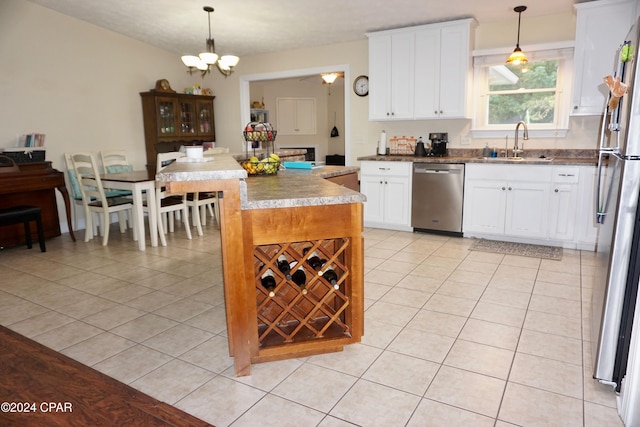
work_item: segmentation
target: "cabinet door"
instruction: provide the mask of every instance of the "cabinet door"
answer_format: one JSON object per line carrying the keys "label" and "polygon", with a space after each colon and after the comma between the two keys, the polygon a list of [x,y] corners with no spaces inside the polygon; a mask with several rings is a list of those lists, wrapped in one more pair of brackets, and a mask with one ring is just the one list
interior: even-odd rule
{"label": "cabinet door", "polygon": [[157,124],[157,134],[160,136],[168,136],[177,135],[178,123],[178,108],[176,100],[173,98],[165,98],[157,97],[156,104],[157,112],[156,110]]}
{"label": "cabinet door", "polygon": [[416,32],[415,57],[415,88],[414,111],[415,118],[423,119],[434,118],[438,117],[440,108],[440,60],[440,30],[434,29],[427,29]]}
{"label": "cabinet door", "polygon": [[392,36],[391,65],[391,119],[413,119],[414,91],[414,33],[401,33]]}
{"label": "cabinet door", "polygon": [[470,65],[469,24],[464,24],[443,28],[441,32],[440,57],[439,65],[440,69],[439,89],[439,106],[438,110],[440,118],[466,118],[467,83],[471,72]]}
{"label": "cabinet door", "polygon": [[316,111],[314,98],[277,98],[277,130],[279,134],[286,135],[311,135],[316,134]]}
{"label": "cabinet door", "polygon": [[507,194],[505,230],[505,234],[513,236],[532,237],[543,239],[547,237],[547,219],[549,215],[549,183],[513,182],[508,184],[507,189]]}
{"label": "cabinet door", "polygon": [[473,233],[504,234],[506,197],[506,183],[502,181],[490,180],[467,180],[465,184],[465,191],[463,217],[463,233]]}
{"label": "cabinet door", "polygon": [[382,224],[384,221],[384,191],[385,187],[383,178],[378,176],[363,175],[360,182],[361,192],[366,195],[367,199],[364,203],[364,220],[366,225],[374,224]]}
{"label": "cabinet door", "polygon": [[198,134],[203,136],[210,135],[214,135],[213,112],[213,101],[196,101],[197,117],[198,124],[197,128],[198,130]]}
{"label": "cabinet door", "polygon": [[197,126],[196,111],[195,102],[191,100],[180,99],[178,102],[179,112],[178,120],[179,122],[179,134],[182,136],[195,135],[197,132]]}
{"label": "cabinet door", "polygon": [[405,226],[409,227],[411,225],[410,216],[410,204],[409,179],[400,177],[384,177],[384,222],[389,225],[400,226]]}
{"label": "cabinet door", "polygon": [[369,37],[369,79],[370,83],[369,102],[369,119],[374,120],[408,119],[413,118],[414,82],[414,36],[412,32]]}
{"label": "cabinet door", "polygon": [[601,115],[608,95],[608,90],[602,80],[604,76],[614,73],[615,53],[622,42],[637,15],[635,1],[624,2],[592,2],[575,4],[577,11],[575,52],[574,57],[574,87],[572,95],[572,115]]}
{"label": "cabinet door", "polygon": [[572,241],[574,237],[576,220],[576,211],[578,199],[578,188],[577,184],[563,184],[553,183],[550,204],[550,215],[549,238],[560,240]]}
{"label": "cabinet door", "polygon": [[370,120],[384,120],[389,119],[391,92],[391,36],[375,36],[369,38],[369,82],[370,86],[369,91],[369,116]]}

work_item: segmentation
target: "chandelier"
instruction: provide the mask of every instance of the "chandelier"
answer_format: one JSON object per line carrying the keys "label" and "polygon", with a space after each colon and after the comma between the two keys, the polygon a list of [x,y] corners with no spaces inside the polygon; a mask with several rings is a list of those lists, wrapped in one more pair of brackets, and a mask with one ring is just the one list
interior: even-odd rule
{"label": "chandelier", "polygon": [[519,44],[520,30],[520,23],[521,13],[525,11],[528,8],[525,6],[518,6],[514,8],[514,12],[518,12],[518,26],[517,41],[516,46],[514,50],[505,63],[515,65],[526,64],[528,61],[525,55],[520,48]]}
{"label": "chandelier", "polygon": [[230,75],[233,71],[233,67],[237,65],[239,61],[239,57],[232,55],[226,55],[220,56],[216,54],[214,40],[211,36],[211,30],[210,15],[214,10],[211,6],[206,6],[202,8],[208,15],[208,20],[209,36],[206,41],[206,51],[199,54],[199,56],[191,55],[185,55],[181,57],[182,62],[188,69],[188,74],[193,74],[196,70],[200,71],[203,77],[210,72],[212,66],[215,64],[220,72],[226,77]]}

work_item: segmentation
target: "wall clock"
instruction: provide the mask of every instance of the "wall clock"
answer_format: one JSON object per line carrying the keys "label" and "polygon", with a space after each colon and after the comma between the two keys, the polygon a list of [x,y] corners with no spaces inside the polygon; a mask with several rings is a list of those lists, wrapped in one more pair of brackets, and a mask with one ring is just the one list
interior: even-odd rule
{"label": "wall clock", "polygon": [[369,89],[369,83],[368,76],[364,75],[359,75],[361,76],[356,77],[353,83],[353,89],[355,93],[359,96],[363,97],[368,95]]}

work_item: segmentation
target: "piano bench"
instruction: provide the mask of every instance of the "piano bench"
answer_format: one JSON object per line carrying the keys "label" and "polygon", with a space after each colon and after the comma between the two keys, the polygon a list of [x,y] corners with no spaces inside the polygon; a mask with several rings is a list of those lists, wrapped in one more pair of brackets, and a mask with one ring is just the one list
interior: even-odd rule
{"label": "piano bench", "polygon": [[10,225],[14,224],[23,223],[25,233],[27,248],[32,249],[32,242],[30,228],[30,222],[35,221],[36,223],[39,243],[41,252],[46,252],[45,240],[41,216],[41,207],[23,205],[4,209],[0,209],[0,226]]}

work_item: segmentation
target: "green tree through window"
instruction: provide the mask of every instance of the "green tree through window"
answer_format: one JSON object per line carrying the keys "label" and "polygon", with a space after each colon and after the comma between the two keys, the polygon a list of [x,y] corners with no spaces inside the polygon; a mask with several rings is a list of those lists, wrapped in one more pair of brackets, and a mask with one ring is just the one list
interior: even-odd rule
{"label": "green tree through window", "polygon": [[499,124],[513,124],[522,120],[531,124],[554,124],[557,88],[558,61],[554,60],[529,62],[527,66],[499,65],[490,67],[490,72],[488,97],[488,124],[492,125]]}

